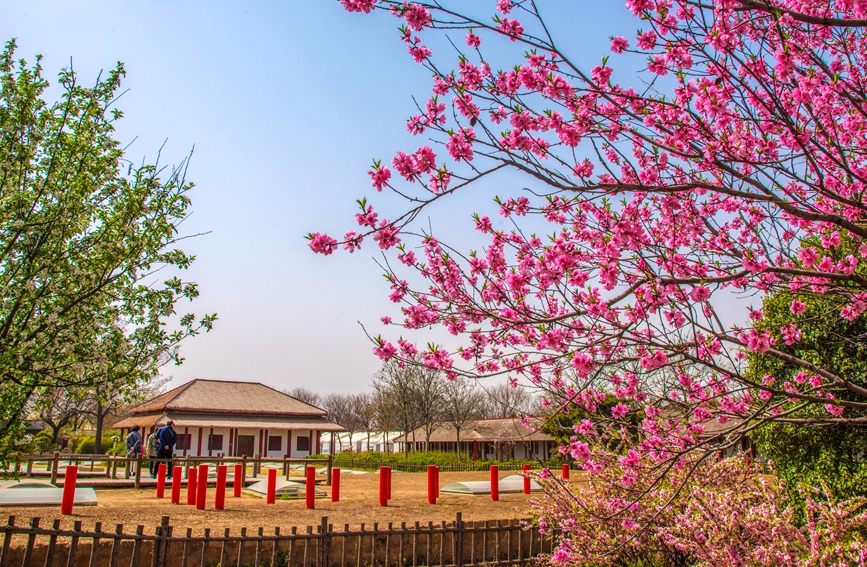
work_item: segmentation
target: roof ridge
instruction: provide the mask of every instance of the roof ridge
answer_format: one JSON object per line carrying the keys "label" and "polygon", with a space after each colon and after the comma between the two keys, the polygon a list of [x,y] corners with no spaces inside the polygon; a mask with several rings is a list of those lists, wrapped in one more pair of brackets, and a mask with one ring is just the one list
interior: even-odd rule
{"label": "roof ridge", "polygon": [[177,387],[147,399],[131,407],[130,410],[133,410],[163,396],[166,396],[171,393],[177,391],[162,407],[164,408],[172,401],[189,388],[192,384],[199,379],[193,379],[193,380]]}

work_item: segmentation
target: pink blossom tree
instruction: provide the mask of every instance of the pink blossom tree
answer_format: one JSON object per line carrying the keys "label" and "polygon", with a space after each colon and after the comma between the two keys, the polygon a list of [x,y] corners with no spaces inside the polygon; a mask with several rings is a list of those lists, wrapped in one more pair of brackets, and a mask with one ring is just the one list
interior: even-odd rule
{"label": "pink blossom tree", "polygon": [[[540,386],[555,409],[578,405],[591,412],[611,393],[620,401],[605,416],[577,426],[574,439],[561,448],[594,475],[618,466],[617,482],[629,494],[608,512],[624,513],[685,471],[701,471],[715,454],[740,447],[744,436],[764,423],[793,421],[806,427],[836,424],[867,425],[867,380],[791,355],[783,346],[798,340],[803,301],[792,301],[793,320],[777,330],[754,326],[764,315],[737,295],[756,297],[782,288],[798,297],[821,295],[835,304],[833,317],[858,318],[867,310],[867,143],[867,34],[867,5],[851,0],[626,0],[641,27],[635,36],[611,38],[610,56],[591,69],[579,68],[551,34],[536,1],[498,0],[485,20],[460,13],[462,2],[412,3],[376,0],[341,0],[348,11],[368,13],[381,9],[402,20],[400,37],[411,57],[433,74],[432,90],[405,126],[426,140],[385,162],[375,161],[369,173],[373,187],[405,202],[402,215],[386,220],[363,198],[356,226],[341,239],[318,233],[309,235],[313,251],[356,250],[368,238],[398,261],[386,263],[393,301],[402,304],[403,320],[391,323],[407,330],[441,326],[463,343],[457,351],[433,346],[421,354],[425,364],[452,377],[505,375]],[[416,227],[415,220],[427,207],[471,189],[481,178],[508,170],[526,177],[512,194],[498,197],[496,212],[473,214],[474,228],[490,240],[482,250],[469,250]],[[795,378],[749,375],[745,361],[748,351],[776,357],[799,370]],[[414,343],[401,337],[375,337],[375,352],[384,359],[416,357]],[[624,443],[618,454],[586,440],[601,428],[620,432]],[[449,33],[458,58],[433,53],[423,37],[437,33]],[[616,62],[644,60],[642,76],[618,75]],[[521,60],[509,59],[497,45],[521,44],[527,51]],[[512,221],[513,230],[495,230],[489,217],[496,213]],[[808,407],[823,408],[806,419],[799,412]]]}

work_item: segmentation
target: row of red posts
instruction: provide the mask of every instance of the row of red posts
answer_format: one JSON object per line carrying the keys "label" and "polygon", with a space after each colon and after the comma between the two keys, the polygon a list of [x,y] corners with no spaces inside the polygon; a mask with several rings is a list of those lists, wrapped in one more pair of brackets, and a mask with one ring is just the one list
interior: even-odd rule
{"label": "row of red posts", "polygon": [[[195,505],[198,510],[206,509],[207,493],[208,465],[204,464],[188,470],[186,505]],[[77,475],[77,466],[69,465],[66,470],[61,506],[61,514],[66,515],[72,514]],[[214,508],[222,511],[225,507],[225,501],[227,478],[227,465],[218,465],[217,470]],[[379,501],[380,506],[387,506],[392,494],[391,490],[392,468],[382,466],[380,470]],[[439,467],[430,464],[427,468],[427,498],[429,504],[436,504],[439,493]],[[305,472],[305,502],[308,509],[315,509],[315,467],[307,466]],[[173,470],[171,489],[171,502],[179,505],[181,493],[182,467],[176,466]],[[276,469],[269,469],[267,478],[266,504],[274,504],[276,500]],[[499,471],[497,465],[490,465],[491,498],[494,502],[499,500]],[[164,498],[166,481],[166,463],[162,463],[158,466],[156,498]],[[240,497],[244,473],[241,463],[237,463],[234,468],[233,497]],[[339,502],[340,492],[340,469],[335,467],[332,471],[332,485],[331,502]],[[528,495],[531,491],[530,465],[524,464],[523,492]],[[570,471],[568,464],[562,464],[562,480],[568,480]]]}

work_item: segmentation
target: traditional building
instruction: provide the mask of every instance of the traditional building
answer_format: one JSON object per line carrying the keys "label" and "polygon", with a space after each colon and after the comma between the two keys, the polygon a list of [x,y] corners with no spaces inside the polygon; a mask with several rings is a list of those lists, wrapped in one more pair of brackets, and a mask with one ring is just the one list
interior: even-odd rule
{"label": "traditional building", "polygon": [[322,434],[343,431],[342,427],[327,420],[325,410],[305,403],[260,383],[197,379],[130,408],[126,417],[115,425],[125,435],[133,425],[139,425],[145,437],[172,419],[179,441],[175,449],[175,455],[210,456],[253,456],[278,457],[283,456],[302,457],[321,452]]}
{"label": "traditional building", "polygon": [[[554,454],[556,443],[553,437],[535,429],[536,418],[530,418],[530,426],[524,425],[519,418],[498,418],[471,421],[461,428],[459,446],[457,431],[451,424],[445,424],[432,431],[429,450],[465,454],[474,460],[501,459],[540,459],[547,462]],[[424,429],[420,428],[394,439],[398,452],[403,451],[405,443],[409,443],[410,447],[419,450],[425,450],[425,436]]]}

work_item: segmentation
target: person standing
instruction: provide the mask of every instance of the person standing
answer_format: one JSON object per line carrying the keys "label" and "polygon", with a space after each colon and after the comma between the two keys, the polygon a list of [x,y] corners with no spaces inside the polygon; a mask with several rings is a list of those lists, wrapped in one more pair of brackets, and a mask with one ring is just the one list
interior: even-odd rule
{"label": "person standing", "polygon": [[126,454],[127,458],[136,458],[138,454],[142,454],[142,438],[138,425],[134,425],[126,438]]}
{"label": "person standing", "polygon": [[158,428],[148,437],[145,446],[149,461],[149,471],[151,478],[155,478],[157,470],[158,456],[160,445],[160,441],[159,436],[161,428]]}
{"label": "person standing", "polygon": [[157,457],[158,459],[157,467],[160,461],[166,463],[166,479],[172,479],[172,458],[174,446],[177,442],[177,435],[174,429],[172,420],[168,420],[166,426],[159,431],[159,448]]}

